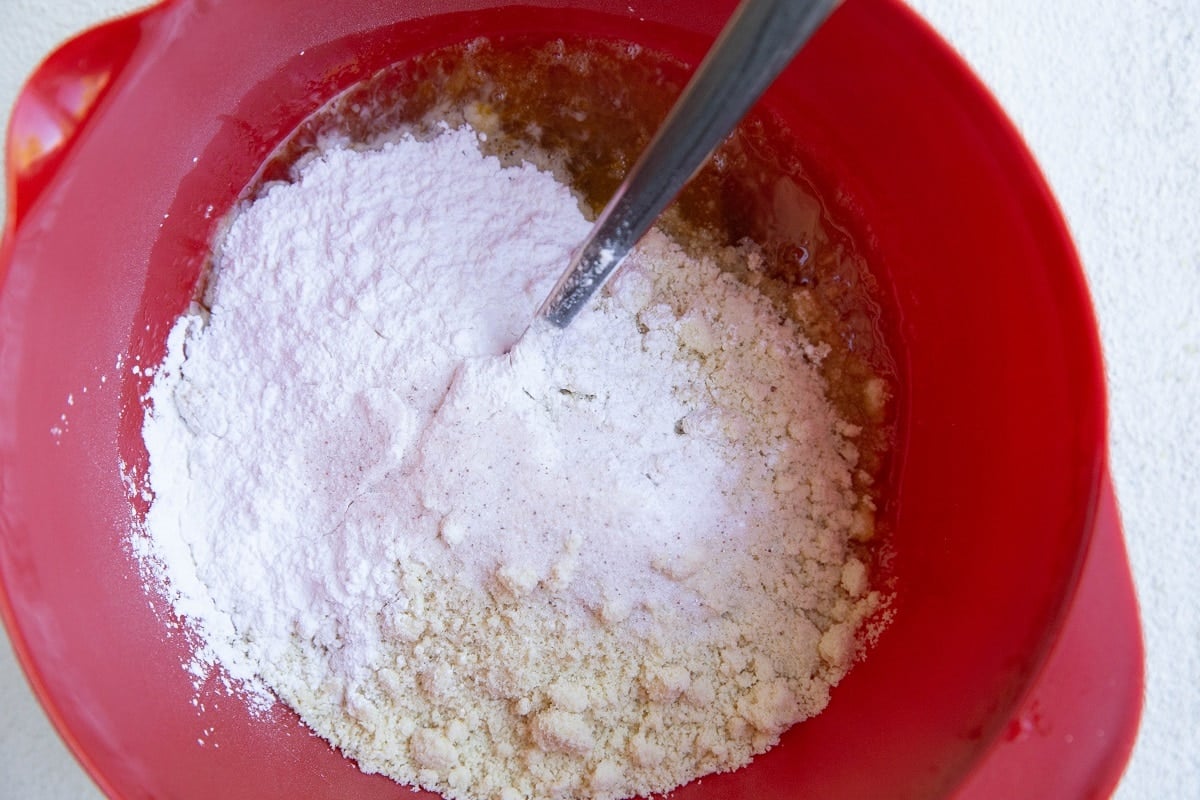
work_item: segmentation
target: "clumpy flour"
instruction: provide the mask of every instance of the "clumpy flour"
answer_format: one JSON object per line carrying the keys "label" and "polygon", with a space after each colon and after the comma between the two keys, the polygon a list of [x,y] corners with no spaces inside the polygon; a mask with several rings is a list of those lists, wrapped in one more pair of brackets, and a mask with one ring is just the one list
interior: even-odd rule
{"label": "clumpy flour", "polygon": [[[854,548],[874,532],[874,505],[855,485],[858,428],[841,421],[827,401],[818,366],[825,353],[747,282],[687,254],[663,232],[651,232],[610,288],[567,332],[522,331],[589,226],[570,190],[534,166],[506,167],[479,152],[476,132],[462,127],[423,141],[405,137],[369,151],[335,149],[308,163],[295,183],[276,185],[234,217],[217,250],[205,304],[176,324],[151,392],[144,433],[153,499],[135,546],[200,644],[196,655],[246,688],[270,691],[363,768],[458,798],[612,798],[663,791],[710,772],[734,769],[774,744],[787,727],[820,711],[854,658],[860,629],[881,603]],[[757,256],[748,247],[737,255],[753,275]]]}

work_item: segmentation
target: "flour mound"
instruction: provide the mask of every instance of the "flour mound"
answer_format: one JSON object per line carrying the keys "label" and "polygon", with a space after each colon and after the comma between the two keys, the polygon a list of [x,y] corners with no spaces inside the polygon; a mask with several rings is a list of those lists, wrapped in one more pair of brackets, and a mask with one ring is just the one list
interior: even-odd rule
{"label": "flour mound", "polygon": [[423,142],[405,138],[372,151],[334,150],[307,165],[296,183],[276,186],[234,218],[217,252],[205,312],[184,316],[171,334],[144,427],[154,499],[146,517],[144,558],[164,574],[164,593],[228,674],[260,681],[364,769],[457,798],[611,798],[665,791],[707,773],[737,768],[774,744],[787,726],[819,712],[856,655],[856,632],[881,603],[851,542],[870,534],[874,507],[854,489],[856,429],[841,422],[826,400],[818,368],[823,353],[756,291],[655,231],[646,238],[606,294],[565,333],[523,329],[589,227],[569,190],[533,167],[506,168],[478,151],[473,131],[462,128]]}

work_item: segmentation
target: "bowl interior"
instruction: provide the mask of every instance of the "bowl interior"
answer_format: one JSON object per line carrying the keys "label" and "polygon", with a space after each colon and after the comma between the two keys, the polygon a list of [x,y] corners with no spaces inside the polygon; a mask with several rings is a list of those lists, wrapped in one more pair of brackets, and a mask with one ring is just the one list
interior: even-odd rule
{"label": "bowl interior", "polygon": [[[160,360],[167,329],[188,303],[216,225],[273,148],[303,118],[339,90],[404,57],[483,34],[591,35],[629,40],[696,62],[735,4],[577,0],[528,6],[453,0],[428,17],[426,4],[307,0],[181,0],[90,33],[48,61],[20,102],[10,139],[13,207],[0,258],[0,566],[5,621],[36,690],[64,737],[107,792],[124,797],[409,797],[408,790],[378,776],[365,776],[279,706],[261,720],[216,687],[202,687],[203,710],[191,706],[196,687],[180,666],[188,644],[145,588],[127,542],[133,512],[118,462],[138,457],[145,367]],[[888,301],[901,379],[901,453],[891,519],[896,616],[871,653],[835,690],[828,711],[788,732],[782,744],[745,769],[684,787],[674,797],[919,797],[946,792],[992,741],[1041,662],[1059,624],[1091,529],[1103,453],[1104,411],[1098,344],[1082,274],[1059,213],[1017,135],[964,67],[911,12],[892,0],[849,0],[764,98],[797,136],[799,157],[863,245]],[[44,144],[41,158],[17,158],[14,145],[32,135]]]}

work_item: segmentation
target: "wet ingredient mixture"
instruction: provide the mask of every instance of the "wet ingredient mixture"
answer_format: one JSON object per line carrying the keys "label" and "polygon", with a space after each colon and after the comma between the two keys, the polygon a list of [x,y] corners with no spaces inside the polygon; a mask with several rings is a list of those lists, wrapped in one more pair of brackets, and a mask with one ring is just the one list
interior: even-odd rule
{"label": "wet ingredient mixture", "polygon": [[363,149],[336,146],[307,161],[292,183],[272,185],[233,219],[216,252],[204,306],[178,321],[154,385],[144,429],[154,498],[136,545],[201,643],[198,654],[247,687],[269,690],[362,767],[457,798],[611,798],[665,791],[704,774],[736,768],[774,744],[787,727],[820,711],[856,656],[864,624],[883,604],[860,555],[875,526],[875,509],[860,462],[861,428],[831,405],[822,368],[832,348],[812,340],[760,287],[772,284],[761,249],[745,244],[696,254],[662,231],[651,232],[605,295],[564,334],[538,330],[511,349],[589,225],[576,195],[553,175],[528,164],[507,166],[480,150],[488,135],[466,125]]}

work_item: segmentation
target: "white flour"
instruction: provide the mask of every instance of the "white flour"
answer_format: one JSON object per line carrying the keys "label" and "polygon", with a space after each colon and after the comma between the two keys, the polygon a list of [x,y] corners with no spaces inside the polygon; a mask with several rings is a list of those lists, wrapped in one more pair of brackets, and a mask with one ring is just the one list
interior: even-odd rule
{"label": "white flour", "polygon": [[855,632],[880,603],[848,543],[873,531],[873,508],[852,488],[857,430],[839,421],[825,400],[814,347],[759,294],[653,232],[606,296],[563,336],[538,331],[505,356],[589,226],[566,187],[531,167],[506,169],[478,152],[473,133],[462,129],[423,143],[406,139],[373,152],[334,151],[307,166],[298,184],[276,187],[236,217],[217,254],[207,316],[186,316],[173,330],[144,429],[154,496],[140,547],[161,575],[173,606],[206,643],[200,653],[250,685],[264,685],[364,768],[461,798],[614,797],[663,791],[707,772],[736,768],[773,744],[786,727],[821,710],[855,655]]}

